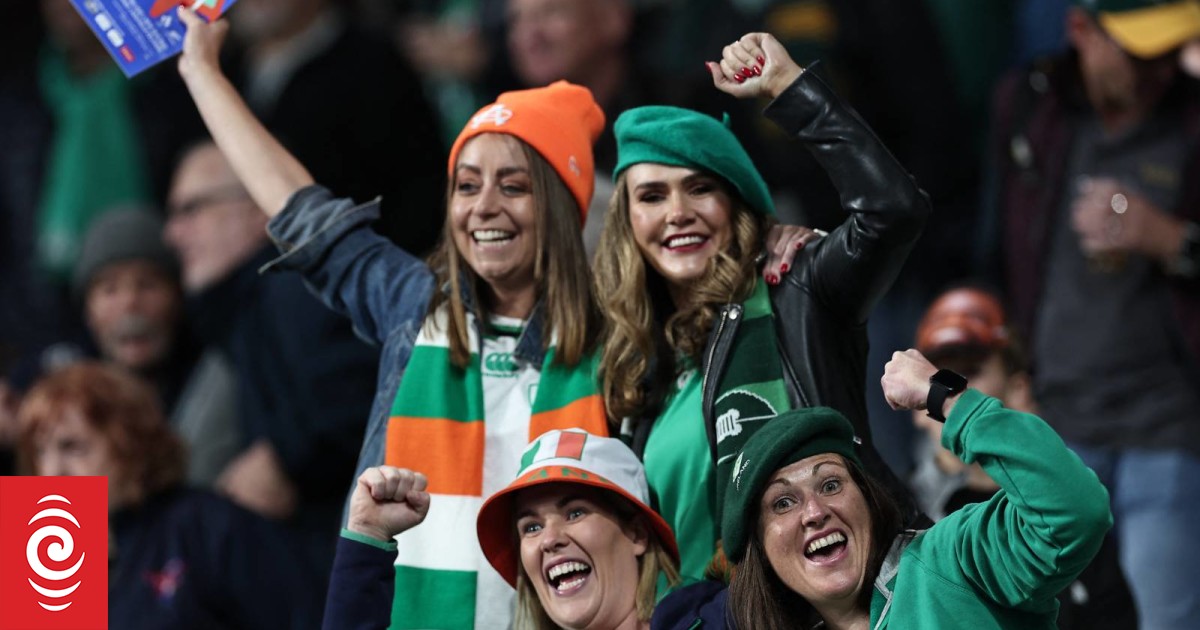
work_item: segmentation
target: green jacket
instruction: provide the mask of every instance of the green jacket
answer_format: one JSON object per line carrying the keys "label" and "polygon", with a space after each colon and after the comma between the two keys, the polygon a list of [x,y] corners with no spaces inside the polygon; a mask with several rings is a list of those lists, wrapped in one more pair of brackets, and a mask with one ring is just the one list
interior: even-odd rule
{"label": "green jacket", "polygon": [[1046,423],[1035,416],[1004,409],[997,400],[968,389],[953,408],[943,430],[942,445],[969,464],[977,461],[1002,489],[987,502],[967,506],[941,520],[930,529],[898,536],[876,582],[871,607],[871,628],[896,630],[948,628],[999,629],[1055,629],[1058,610],[1056,597],[1093,558],[1112,523],[1108,494],[1102,484]]}

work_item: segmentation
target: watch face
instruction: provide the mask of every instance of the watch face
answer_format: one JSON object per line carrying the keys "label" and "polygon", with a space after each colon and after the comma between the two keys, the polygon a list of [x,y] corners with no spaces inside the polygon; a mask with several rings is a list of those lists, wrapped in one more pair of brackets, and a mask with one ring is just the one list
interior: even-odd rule
{"label": "watch face", "polygon": [[950,393],[958,393],[964,391],[967,386],[967,379],[955,372],[945,369],[941,369],[931,378],[931,382],[934,382],[944,386],[950,390]]}

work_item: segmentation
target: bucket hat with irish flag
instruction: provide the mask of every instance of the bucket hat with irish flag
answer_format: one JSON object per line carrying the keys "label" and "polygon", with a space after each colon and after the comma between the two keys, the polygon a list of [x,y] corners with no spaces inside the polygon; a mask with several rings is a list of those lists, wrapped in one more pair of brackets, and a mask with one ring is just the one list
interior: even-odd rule
{"label": "bucket hat with irish flag", "polygon": [[672,558],[678,563],[679,556],[675,538],[669,525],[649,505],[649,489],[642,463],[632,451],[618,439],[601,437],[578,430],[554,430],[541,435],[528,446],[523,454],[518,474],[513,482],[487,499],[481,508],[477,520],[477,534],[483,553],[490,563],[507,582],[515,587],[520,559],[519,546],[515,526],[516,495],[519,490],[547,483],[587,485],[614,493],[627,501],[643,513],[650,527]]}

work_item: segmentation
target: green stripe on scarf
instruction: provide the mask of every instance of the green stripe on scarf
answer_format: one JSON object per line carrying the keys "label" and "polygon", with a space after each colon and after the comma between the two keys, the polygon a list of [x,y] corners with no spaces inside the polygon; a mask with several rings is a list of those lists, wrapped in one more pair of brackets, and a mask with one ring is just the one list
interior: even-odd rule
{"label": "green stripe on scarf", "polygon": [[551,347],[547,353],[543,365],[537,395],[533,403],[533,413],[537,414],[562,408],[582,398],[597,394],[599,353],[586,354],[577,365],[569,367],[554,362],[555,348]]}
{"label": "green stripe on scarf", "polygon": [[[427,345],[416,345],[413,350],[406,373],[392,407],[392,416],[439,418],[468,422],[482,420],[484,407],[481,380],[481,368],[477,354],[473,353],[469,364],[463,369],[454,367],[450,362],[449,348]],[[411,379],[407,378],[410,373],[419,377]],[[452,397],[446,392],[455,392]]]}
{"label": "green stripe on scarf", "polygon": [[463,606],[463,601],[474,603],[476,590],[476,576],[474,572],[449,571],[438,571],[396,566],[396,596],[392,611],[390,628],[394,630],[425,629],[445,629],[452,630],[474,627],[474,606]]}
{"label": "green stripe on scarf", "polygon": [[718,510],[723,509],[725,484],[732,475],[736,455],[748,439],[771,418],[790,408],[789,400],[777,343],[774,318],[765,283],[759,279],[751,295],[744,303],[744,319],[738,329],[728,364],[718,384],[714,413],[716,419],[718,440],[717,451],[718,459],[716,485]]}

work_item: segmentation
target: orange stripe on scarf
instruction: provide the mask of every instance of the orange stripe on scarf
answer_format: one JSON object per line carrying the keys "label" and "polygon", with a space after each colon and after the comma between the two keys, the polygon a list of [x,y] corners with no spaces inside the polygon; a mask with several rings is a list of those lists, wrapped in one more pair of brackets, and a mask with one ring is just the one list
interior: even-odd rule
{"label": "orange stripe on scarf", "polygon": [[428,492],[435,494],[477,496],[482,495],[482,470],[484,458],[484,422],[464,422],[442,419],[394,416],[389,421],[385,462],[389,465],[406,468],[424,473],[428,480]]}
{"label": "orange stripe on scarf", "polygon": [[595,435],[607,437],[609,433],[602,397],[594,394],[576,400],[558,409],[534,414],[531,418],[529,428],[530,441],[549,431],[575,428],[579,428]]}

